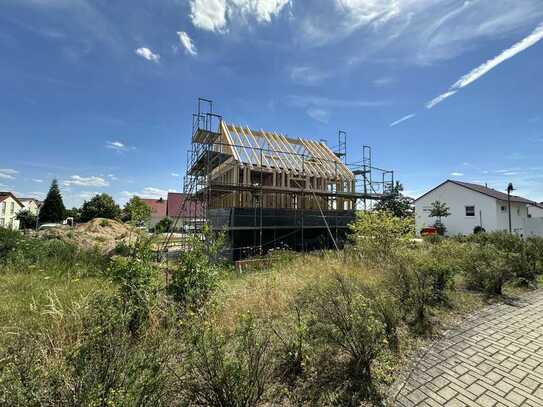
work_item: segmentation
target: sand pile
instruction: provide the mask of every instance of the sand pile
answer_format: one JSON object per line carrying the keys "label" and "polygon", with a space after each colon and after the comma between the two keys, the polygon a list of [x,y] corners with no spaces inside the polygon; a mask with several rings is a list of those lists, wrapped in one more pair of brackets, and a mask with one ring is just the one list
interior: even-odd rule
{"label": "sand pile", "polygon": [[113,254],[115,247],[121,242],[128,244],[135,242],[141,232],[133,227],[111,219],[96,218],[86,223],[71,227],[65,226],[38,232],[39,237],[47,239],[58,239],[75,244],[84,249],[90,249],[97,248],[103,253],[107,255]]}

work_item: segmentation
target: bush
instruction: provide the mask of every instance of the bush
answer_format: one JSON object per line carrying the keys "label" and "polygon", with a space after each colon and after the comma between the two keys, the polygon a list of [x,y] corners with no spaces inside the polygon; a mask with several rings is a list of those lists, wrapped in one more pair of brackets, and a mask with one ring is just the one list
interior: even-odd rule
{"label": "bush", "polygon": [[532,270],[534,274],[538,275],[543,274],[543,237],[529,237],[526,242],[526,254],[528,266]]}
{"label": "bush", "polygon": [[154,233],[165,233],[169,232],[173,224],[173,220],[169,217],[165,217],[160,220],[154,227]]}
{"label": "bush", "polygon": [[4,228],[0,228],[0,262],[5,261],[9,253],[17,247],[17,243],[23,238],[19,232]]}
{"label": "bush", "polygon": [[531,286],[536,285],[537,271],[534,267],[533,261],[534,253],[537,258],[537,253],[530,250],[533,245],[533,240],[525,240],[520,236],[504,232],[494,232],[492,233],[480,233],[476,235],[472,235],[469,240],[479,245],[491,245],[498,250],[499,254],[504,256],[503,261],[508,263],[512,273],[511,277],[518,285]]}
{"label": "bush", "polygon": [[119,284],[119,294],[125,311],[131,315],[129,326],[130,330],[133,334],[137,334],[142,327],[147,322],[151,306],[156,299],[157,290],[159,286],[158,271],[156,267],[151,261],[151,255],[149,247],[150,241],[145,240],[137,243],[133,249],[132,256],[128,258],[124,257],[118,257],[113,260],[110,268],[110,272],[113,280]]}
{"label": "bush", "polygon": [[20,236],[16,240],[13,246],[13,240],[9,240],[11,249],[8,254],[4,257],[6,265],[13,271],[18,272],[27,272],[31,270],[43,270],[52,271],[59,274],[65,274],[82,276],[101,275],[107,267],[108,263],[108,259],[103,256],[96,250],[84,250],[73,244],[58,240],[45,240],[34,238],[28,238]]}
{"label": "bush", "polygon": [[144,340],[134,341],[127,329],[130,318],[113,298],[96,298],[88,304],[87,311],[75,325],[70,327],[70,334],[66,337],[53,337],[25,334],[4,352],[0,357],[3,362],[0,366],[0,405],[79,406],[113,406],[136,405],[145,406],[172,405],[175,399],[171,391],[171,383],[168,371],[168,340],[161,335],[147,336]]}
{"label": "bush", "polygon": [[308,338],[311,349],[311,369],[309,373],[311,384],[310,396],[315,404],[319,405],[330,401],[330,396],[339,405],[358,405],[360,401],[379,398],[372,375],[372,364],[386,346],[385,324],[374,303],[354,281],[338,276],[328,284],[311,286],[301,294],[306,307],[307,315]]}
{"label": "bush", "polygon": [[214,407],[234,406],[247,407],[257,406],[270,384],[272,369],[270,333],[259,325],[251,315],[246,315],[241,318],[235,331],[231,332],[224,332],[208,321],[199,319],[187,322],[186,328],[188,345],[186,351],[182,375],[180,375],[179,390],[185,405],[202,405]]}
{"label": "bush", "polygon": [[395,217],[384,211],[377,211],[373,212],[358,212],[356,221],[350,225],[351,237],[355,244],[357,251],[362,257],[371,262],[387,261],[393,257],[400,251],[406,247],[414,236],[414,224],[413,219],[409,218],[404,219]]}
{"label": "bush", "polygon": [[510,253],[500,250],[491,244],[477,244],[472,246],[465,264],[464,269],[466,284],[469,288],[482,291],[489,295],[502,295],[504,284],[512,279],[514,275],[512,269],[515,259]]}
{"label": "bush", "polygon": [[191,235],[188,246],[192,249],[181,253],[180,260],[176,269],[174,269],[168,290],[175,300],[179,304],[186,308],[199,309],[205,304],[218,285],[220,273],[220,269],[217,263],[219,254],[224,242],[223,236],[214,236],[208,229],[204,229],[203,237],[199,235]]}

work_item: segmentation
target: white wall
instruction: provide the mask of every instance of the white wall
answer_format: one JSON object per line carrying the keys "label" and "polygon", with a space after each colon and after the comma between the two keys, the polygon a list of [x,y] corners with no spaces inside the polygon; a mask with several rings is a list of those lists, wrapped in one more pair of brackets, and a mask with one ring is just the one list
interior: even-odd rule
{"label": "white wall", "polygon": [[535,236],[543,237],[543,218],[531,218],[527,220],[525,234],[526,237]]}
{"label": "white wall", "polygon": [[19,220],[16,219],[17,213],[23,208],[10,196],[1,202],[0,203],[0,227],[2,227],[17,230],[19,229]]}
{"label": "white wall", "polygon": [[[511,204],[511,224],[513,233],[521,235],[525,234],[526,223],[528,219],[528,209],[526,204],[513,202]],[[498,222],[497,227],[497,231],[509,231],[509,219],[507,201],[497,201],[497,216]]]}
{"label": "white wall", "polygon": [[543,208],[538,207],[534,206],[529,206],[528,208],[528,212],[531,216],[533,218],[543,218]]}
{"label": "white wall", "polygon": [[[497,229],[498,219],[498,213],[495,199],[480,193],[473,191],[450,182],[446,182],[438,188],[419,199],[415,203],[416,229],[418,234],[423,227],[433,226],[437,219],[429,217],[432,202],[439,201],[445,203],[449,208],[451,215],[441,220],[447,229],[446,235],[456,235],[460,234],[464,235],[471,234],[476,226],[482,226],[488,231],[493,231]],[[475,217],[470,217],[466,216],[465,206],[475,206]]]}

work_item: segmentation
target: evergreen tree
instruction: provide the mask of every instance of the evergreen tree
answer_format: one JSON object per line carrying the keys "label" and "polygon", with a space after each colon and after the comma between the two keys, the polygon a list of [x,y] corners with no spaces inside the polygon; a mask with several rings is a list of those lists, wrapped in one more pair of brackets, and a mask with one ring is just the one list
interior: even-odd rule
{"label": "evergreen tree", "polygon": [[58,180],[53,180],[51,186],[42,206],[39,213],[39,221],[41,224],[46,223],[58,223],[62,222],[65,218],[65,214],[66,210],[65,208],[57,181]]}
{"label": "evergreen tree", "polygon": [[396,217],[403,218],[408,218],[414,215],[413,199],[406,197],[402,194],[403,188],[402,184],[397,181],[389,193],[380,201],[374,206],[375,210],[383,210],[389,212]]}
{"label": "evergreen tree", "polygon": [[81,209],[81,221],[86,222],[96,218],[102,218],[113,219],[120,218],[121,213],[121,209],[115,202],[111,196],[105,193],[95,195],[90,201],[85,201]]}

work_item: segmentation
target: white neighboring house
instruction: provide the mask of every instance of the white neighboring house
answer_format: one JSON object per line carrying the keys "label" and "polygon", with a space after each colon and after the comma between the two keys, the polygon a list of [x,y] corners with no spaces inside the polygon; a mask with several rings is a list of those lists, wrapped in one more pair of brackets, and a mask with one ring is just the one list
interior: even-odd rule
{"label": "white neighboring house", "polygon": [[19,201],[23,204],[24,208],[24,210],[27,210],[32,214],[37,216],[40,207],[42,203],[38,200],[34,198],[19,198]]}
{"label": "white neighboring house", "polygon": [[543,218],[543,202],[538,204],[536,203],[528,207],[528,211],[529,217],[534,218]]}
{"label": "white neighboring house", "polygon": [[17,213],[25,207],[11,192],[0,192],[0,227],[16,230],[20,229],[19,228],[19,220],[16,219]]}
{"label": "white neighboring house", "polygon": [[[442,219],[447,235],[467,235],[472,234],[477,226],[484,228],[487,232],[502,231],[509,231],[509,223],[508,200],[507,194],[481,185],[452,180],[448,180],[424,194],[415,200],[416,231],[418,235],[424,227],[433,226],[437,219],[429,216],[433,202],[438,201],[446,204],[449,208],[450,215]],[[525,236],[543,236],[543,217],[535,216],[529,216],[529,209],[533,207],[540,209],[540,204],[524,198],[511,195],[511,224],[513,233]],[[535,213],[535,209],[530,210]]]}

